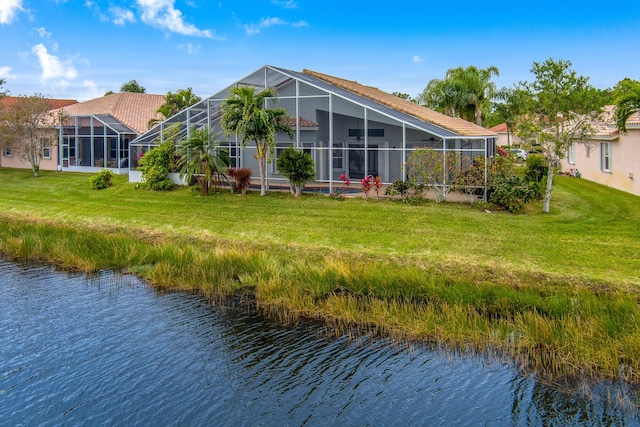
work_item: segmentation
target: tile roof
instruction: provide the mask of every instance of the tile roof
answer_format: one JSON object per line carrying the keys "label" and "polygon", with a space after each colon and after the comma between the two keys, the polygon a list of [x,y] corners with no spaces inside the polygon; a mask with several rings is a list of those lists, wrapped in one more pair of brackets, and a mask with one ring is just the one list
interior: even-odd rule
{"label": "tile roof", "polygon": [[[300,117],[300,120],[301,128],[316,128],[319,126],[317,122],[307,119]],[[286,124],[292,127],[296,127],[297,125],[297,121],[295,117],[290,117],[286,120]]]}
{"label": "tile roof", "polygon": [[497,125],[490,128],[488,129],[494,132],[501,133],[507,132],[508,130],[507,124],[503,122],[503,123]]}
{"label": "tile roof", "polygon": [[120,92],[87,101],[64,107],[63,109],[66,115],[71,116],[94,115],[103,114],[110,115],[119,121],[140,134],[147,132],[149,119],[160,117],[155,111],[165,102],[165,95],[159,95],[140,93]]}
{"label": "tile roof", "polygon": [[[77,100],[57,99],[53,99],[45,98],[45,100],[49,102],[51,110],[79,103]],[[0,98],[0,104],[3,107],[9,107],[17,102],[21,97],[6,96]]]}
{"label": "tile roof", "polygon": [[342,79],[310,70],[304,68],[303,73],[309,75],[356,94],[406,114],[456,133],[462,136],[490,136],[496,133],[460,118],[451,117],[403,99],[370,86],[366,86],[354,81]]}

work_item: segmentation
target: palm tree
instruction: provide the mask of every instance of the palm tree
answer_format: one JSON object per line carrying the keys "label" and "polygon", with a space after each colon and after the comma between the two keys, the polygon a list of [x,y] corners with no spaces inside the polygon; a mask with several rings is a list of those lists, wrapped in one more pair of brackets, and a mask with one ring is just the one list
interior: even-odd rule
{"label": "palm tree", "polygon": [[426,106],[451,116],[459,116],[469,121],[475,121],[478,125],[482,125],[484,112],[489,110],[497,88],[490,78],[500,75],[497,67],[493,66],[484,69],[473,66],[452,68],[447,71],[444,79],[432,79],[418,98],[419,102]]}
{"label": "palm tree", "polygon": [[197,177],[200,187],[201,194],[205,195],[210,193],[212,182],[215,187],[220,178],[224,176],[224,172],[228,166],[222,159],[220,146],[220,142],[215,138],[217,137],[207,126],[199,129],[192,131],[189,137],[181,141],[176,148],[176,155],[178,156],[177,165],[180,169],[180,176],[188,182],[190,182],[194,176]]}
{"label": "palm tree", "polygon": [[185,109],[201,101],[200,97],[194,94],[191,87],[185,89],[181,89],[174,93],[170,91],[165,95],[165,102],[155,111],[162,116],[159,118],[153,118],[149,120],[148,127],[151,128],[157,124],[171,117]]}
{"label": "palm tree", "polygon": [[626,122],[633,114],[640,111],[640,81],[634,81],[629,79],[625,79],[616,86],[616,90],[617,94],[615,103],[616,107],[615,113],[616,125],[622,132],[626,132]]}
{"label": "palm tree", "polygon": [[491,78],[499,75],[499,71],[497,67],[493,66],[484,69],[473,66],[465,67],[459,67],[447,71],[447,79],[452,80],[454,86],[462,96],[462,99],[466,102],[465,111],[467,120],[472,121],[475,117],[475,122],[482,127],[483,112],[488,110],[495,95],[496,87]]}
{"label": "palm tree", "polygon": [[242,86],[232,88],[229,96],[223,103],[222,127],[227,135],[233,133],[239,136],[243,148],[249,140],[254,142],[257,150],[256,158],[259,164],[261,191],[261,195],[266,195],[267,188],[266,177],[266,161],[267,155],[272,155],[276,144],[276,132],[283,132],[293,139],[294,131],[285,121],[289,116],[287,110],[283,108],[265,108],[265,102],[267,98],[277,101],[277,92],[271,88],[267,88],[256,94],[254,87]]}

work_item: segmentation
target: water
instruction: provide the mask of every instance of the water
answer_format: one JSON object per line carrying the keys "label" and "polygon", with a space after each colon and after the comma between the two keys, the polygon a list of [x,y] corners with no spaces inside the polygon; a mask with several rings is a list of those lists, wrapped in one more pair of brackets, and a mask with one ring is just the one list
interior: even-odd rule
{"label": "water", "polygon": [[246,309],[214,307],[199,297],[182,293],[159,293],[132,277],[106,273],[92,277],[55,271],[51,268],[22,266],[0,261],[0,425],[164,425],[299,426],[354,425],[358,426],[463,425],[640,425],[640,416],[617,403],[628,398],[624,388],[605,384],[596,387],[593,396],[565,394],[523,377],[513,367],[498,363],[486,365],[478,358],[448,356],[425,348],[394,345],[380,338],[354,339],[329,336],[320,324],[310,322],[286,328]]}

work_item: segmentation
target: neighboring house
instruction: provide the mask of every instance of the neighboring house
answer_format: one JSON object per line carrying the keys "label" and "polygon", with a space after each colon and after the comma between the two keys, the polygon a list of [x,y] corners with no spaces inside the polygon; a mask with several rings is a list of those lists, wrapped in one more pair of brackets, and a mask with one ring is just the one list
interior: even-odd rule
{"label": "neighboring house", "polygon": [[[220,122],[223,102],[229,95],[231,88],[237,86],[252,86],[258,90],[269,87],[278,92],[278,106],[288,110],[295,135],[293,139],[278,133],[276,153],[268,168],[269,182],[286,182],[276,169],[276,156],[288,146],[293,145],[310,153],[316,163],[316,182],[326,184],[331,191],[335,184],[341,184],[340,176],[344,174],[354,181],[369,175],[380,176],[385,183],[406,179],[405,165],[408,153],[417,148],[424,147],[458,152],[462,161],[469,163],[479,157],[484,160],[492,157],[495,151],[496,133],[459,118],[450,117],[369,86],[308,70],[299,72],[271,66],[265,66],[223,90],[168,119],[131,143],[132,168],[140,156],[164,140],[165,135],[174,133],[173,127],[178,127],[180,138],[186,137],[193,129],[208,126],[220,134],[219,138],[224,141],[234,165],[251,168],[255,177],[258,172],[255,147],[249,142],[243,151],[234,135],[225,138]],[[139,179],[130,173],[130,181]]]}
{"label": "neighboring house", "polygon": [[614,116],[614,106],[607,106],[604,111],[603,120],[596,128],[596,134],[586,144],[576,143],[568,150],[566,158],[562,160],[561,167],[564,172],[578,171],[581,177],[604,185],[640,196],[640,116],[637,112],[627,120],[627,133],[623,134],[616,128]]}
{"label": "neighboring house", "polygon": [[513,130],[508,130],[506,123],[502,123],[493,127],[489,128],[489,130],[498,134],[496,144],[500,147],[517,145],[521,143],[521,140],[519,136],[517,136]]}
{"label": "neighboring house", "polygon": [[[7,144],[0,144],[2,151],[0,154],[0,167],[28,169],[32,166],[20,158],[16,153],[13,147]],[[57,151],[55,141],[47,146],[43,147],[42,159],[40,165],[40,170],[55,170],[58,168]],[[52,99],[45,99],[49,102],[52,111],[53,110],[74,104],[78,104],[76,100]],[[0,108],[11,108],[21,97],[17,97],[7,96],[0,98]]]}
{"label": "neighboring house", "polygon": [[140,135],[148,131],[148,123],[150,119],[158,117],[156,111],[165,101],[164,95],[120,92],[62,108],[66,119],[64,125],[59,130],[59,148],[55,154],[59,170],[89,172],[108,168],[117,173],[127,173],[129,169],[129,143]]}

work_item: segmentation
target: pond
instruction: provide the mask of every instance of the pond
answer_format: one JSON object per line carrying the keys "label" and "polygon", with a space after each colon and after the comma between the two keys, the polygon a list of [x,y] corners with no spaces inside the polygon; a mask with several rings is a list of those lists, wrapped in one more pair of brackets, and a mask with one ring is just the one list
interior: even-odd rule
{"label": "pond", "polygon": [[49,267],[24,266],[0,260],[0,425],[278,425],[305,426],[350,425],[365,426],[410,425],[640,425],[638,413],[632,409],[636,393],[616,384],[595,384],[590,393],[571,394],[550,388],[524,376],[507,363],[486,363],[479,357],[454,355],[420,346],[400,345],[375,337],[331,336],[320,323],[308,322],[292,326],[279,325],[241,305],[215,306],[192,294],[158,292],[135,278],[106,272],[92,276],[61,272]]}

